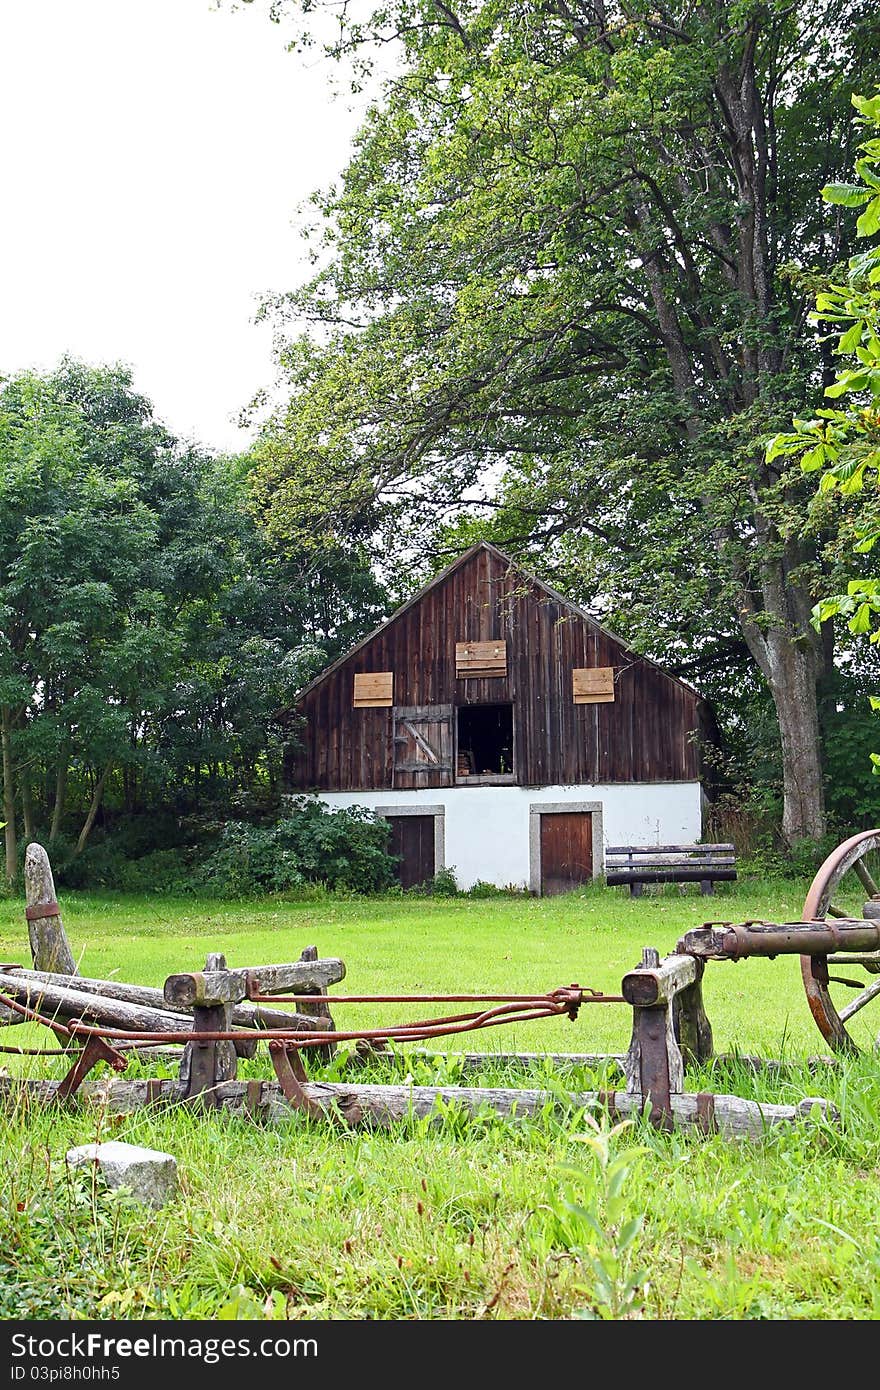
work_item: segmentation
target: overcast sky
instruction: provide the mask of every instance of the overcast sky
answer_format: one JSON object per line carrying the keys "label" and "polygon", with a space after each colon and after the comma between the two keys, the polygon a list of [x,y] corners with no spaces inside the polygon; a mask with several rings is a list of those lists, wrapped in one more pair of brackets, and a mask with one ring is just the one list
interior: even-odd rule
{"label": "overcast sky", "polygon": [[0,114],[3,202],[0,237],[0,374],[53,367],[65,352],[94,363],[123,361],[133,367],[136,387],[152,398],[157,414],[178,434],[216,449],[239,449],[248,441],[235,419],[257,389],[272,384],[271,329],[252,323],[260,293],[294,286],[304,275],[302,242],[294,227],[296,205],[342,169],[359,116],[345,99],[331,100],[329,70],[322,60],[286,53],[283,33],[266,18],[265,9],[214,10],[210,0],[0,0]]}

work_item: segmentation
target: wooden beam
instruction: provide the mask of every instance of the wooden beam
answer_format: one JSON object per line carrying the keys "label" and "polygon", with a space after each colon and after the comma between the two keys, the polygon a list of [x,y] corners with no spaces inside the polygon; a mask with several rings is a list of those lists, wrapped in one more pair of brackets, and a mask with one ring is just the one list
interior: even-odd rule
{"label": "wooden beam", "polygon": [[693,957],[685,955],[672,955],[661,961],[656,967],[644,966],[630,972],[623,977],[621,992],[630,1005],[642,1007],[656,1007],[667,1004],[682,990],[695,983],[702,973],[697,961]]}
{"label": "wooden beam", "polygon": [[[345,977],[346,967],[339,958],[318,959],[314,958],[290,963],[231,969],[217,974],[201,972],[175,974],[166,979],[163,994],[166,1006],[186,1009],[209,1002],[237,1002],[246,998],[249,991],[267,995],[287,993],[300,994],[324,994],[328,985],[339,982]],[[223,996],[214,998],[218,990]]]}

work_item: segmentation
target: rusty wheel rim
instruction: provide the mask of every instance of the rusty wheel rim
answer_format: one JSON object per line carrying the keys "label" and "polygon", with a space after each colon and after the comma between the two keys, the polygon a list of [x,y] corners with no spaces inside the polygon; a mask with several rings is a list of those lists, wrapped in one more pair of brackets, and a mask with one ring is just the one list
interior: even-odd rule
{"label": "rusty wheel rim", "polygon": [[[869,986],[840,1008],[831,995],[831,983],[847,980],[858,966],[851,960],[827,955],[801,956],[802,977],[810,1009],[820,1031],[834,1051],[845,1053],[860,1052],[860,1048],[848,1030],[846,1022],[874,997]],[[848,874],[854,873],[867,897],[880,899],[880,888],[863,861],[867,854],[880,848],[880,829],[872,829],[850,837],[840,845],[826,858],[813,879],[804,902],[803,920],[825,920],[846,915],[834,902],[835,894]],[[877,979],[880,968],[880,952],[865,954],[876,958],[876,965],[863,966]],[[836,964],[847,970],[846,978],[833,974]]]}

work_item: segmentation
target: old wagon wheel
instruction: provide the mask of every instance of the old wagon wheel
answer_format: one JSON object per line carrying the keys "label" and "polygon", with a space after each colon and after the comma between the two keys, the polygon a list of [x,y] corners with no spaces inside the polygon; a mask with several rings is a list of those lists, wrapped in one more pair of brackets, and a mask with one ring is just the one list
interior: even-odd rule
{"label": "old wagon wheel", "polygon": [[[809,1006],[822,1034],[836,1052],[854,1052],[860,1050],[845,1025],[874,999],[880,998],[880,950],[801,957],[801,969]],[[880,849],[880,828],[852,836],[836,848],[819,868],[805,899],[803,914],[804,920],[825,920],[853,916],[834,900],[857,886],[855,879],[868,898],[863,907],[857,909],[855,915],[880,921],[880,887],[865,861],[865,857]]]}

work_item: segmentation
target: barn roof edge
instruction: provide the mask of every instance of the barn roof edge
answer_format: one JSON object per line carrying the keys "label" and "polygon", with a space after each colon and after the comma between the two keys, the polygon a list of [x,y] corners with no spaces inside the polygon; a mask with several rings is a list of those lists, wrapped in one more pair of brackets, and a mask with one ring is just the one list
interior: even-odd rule
{"label": "barn roof edge", "polygon": [[668,679],[678,684],[702,702],[704,697],[686,681],[666,670],[651,658],[637,651],[621,637],[602,625],[579,604],[563,595],[514,560],[490,541],[480,540],[471,545],[434,576],[368,634],[326,667],[300,690],[287,710],[293,710],[308,694],[371,642],[436,587],[440,586],[461,566],[481,550],[486,550],[522,575],[529,582],[557,602],[572,610],[594,629],[609,637],[637,660],[651,666]]}

